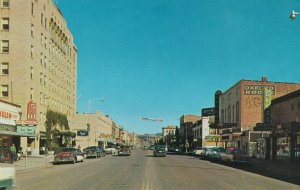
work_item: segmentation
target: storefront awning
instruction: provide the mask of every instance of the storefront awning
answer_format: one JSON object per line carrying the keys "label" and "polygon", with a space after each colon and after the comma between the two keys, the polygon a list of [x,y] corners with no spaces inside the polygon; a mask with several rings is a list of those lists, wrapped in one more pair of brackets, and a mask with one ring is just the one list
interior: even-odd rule
{"label": "storefront awning", "polygon": [[20,133],[16,132],[4,131],[0,131],[0,135],[9,135],[13,136],[28,137],[37,137],[37,134],[32,134]]}

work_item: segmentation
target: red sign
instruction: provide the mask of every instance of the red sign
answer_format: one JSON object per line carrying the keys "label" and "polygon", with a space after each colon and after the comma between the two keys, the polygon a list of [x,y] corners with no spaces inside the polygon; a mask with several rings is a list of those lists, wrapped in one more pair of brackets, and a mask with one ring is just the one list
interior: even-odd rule
{"label": "red sign", "polygon": [[36,121],[36,103],[32,103],[34,102],[31,100],[28,102],[27,109],[27,120],[30,121]]}

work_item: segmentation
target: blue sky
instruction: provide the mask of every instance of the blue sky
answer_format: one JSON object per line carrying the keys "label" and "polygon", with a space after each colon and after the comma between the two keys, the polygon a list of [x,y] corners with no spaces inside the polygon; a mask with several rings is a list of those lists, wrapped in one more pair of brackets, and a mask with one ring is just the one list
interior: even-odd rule
{"label": "blue sky", "polygon": [[[215,90],[220,90],[224,91],[241,79],[260,80],[263,74],[271,81],[286,82],[300,82],[299,66],[300,58],[300,15],[293,23],[289,19],[290,10],[300,11],[300,2],[296,0],[218,0],[110,0],[59,0],[57,3],[74,37],[75,43],[78,49],[77,112],[88,112],[88,101],[95,98],[104,97],[104,102],[93,101],[91,105],[91,111],[99,110],[130,131],[140,133],[154,133],[161,132],[161,127],[168,125],[179,125],[179,118],[184,114],[200,114],[202,108],[213,107]],[[160,118],[165,120],[161,123],[138,120],[142,117]]]}

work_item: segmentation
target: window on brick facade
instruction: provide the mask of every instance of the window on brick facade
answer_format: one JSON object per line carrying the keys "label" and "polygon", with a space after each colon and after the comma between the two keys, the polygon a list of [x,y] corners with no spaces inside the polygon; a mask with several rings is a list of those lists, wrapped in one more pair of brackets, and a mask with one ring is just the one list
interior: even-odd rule
{"label": "window on brick facade", "polygon": [[8,8],[9,6],[9,0],[3,0],[2,3],[2,7]]}
{"label": "window on brick facade", "polygon": [[240,120],[240,110],[239,103],[237,100],[236,105],[236,122],[239,122]]}
{"label": "window on brick facade", "polygon": [[8,92],[8,85],[1,85],[1,96],[4,97],[8,97],[9,93]]}
{"label": "window on brick facade", "polygon": [[1,63],[1,73],[0,74],[3,75],[8,75],[9,73],[9,63]]}
{"label": "window on brick facade", "polygon": [[228,109],[228,123],[231,123],[231,106],[229,104]]}
{"label": "window on brick facade", "polygon": [[235,122],[235,107],[236,106],[232,105],[232,121]]}
{"label": "window on brick facade", "polygon": [[9,18],[2,18],[1,20],[1,24],[2,30],[9,30]]}
{"label": "window on brick facade", "polygon": [[2,40],[1,43],[1,52],[4,53],[9,53],[9,41],[7,40]]}

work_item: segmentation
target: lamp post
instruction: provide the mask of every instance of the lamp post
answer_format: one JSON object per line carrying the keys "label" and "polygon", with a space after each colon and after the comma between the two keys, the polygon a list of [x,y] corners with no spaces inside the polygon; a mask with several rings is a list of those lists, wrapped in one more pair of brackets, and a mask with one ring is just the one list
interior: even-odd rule
{"label": "lamp post", "polygon": [[300,14],[300,13],[293,10],[292,10],[289,18],[293,21],[296,17],[296,15]]}
{"label": "lamp post", "polygon": [[[88,120],[87,124],[88,136],[88,147],[90,143],[90,131],[89,133],[90,129],[90,121],[91,107],[91,103],[97,100],[100,100],[102,103],[104,100],[104,99],[102,96],[101,98],[97,98],[91,99],[88,101]],[[95,142],[96,140],[96,136],[95,137]],[[96,135],[96,133],[94,134]]]}

